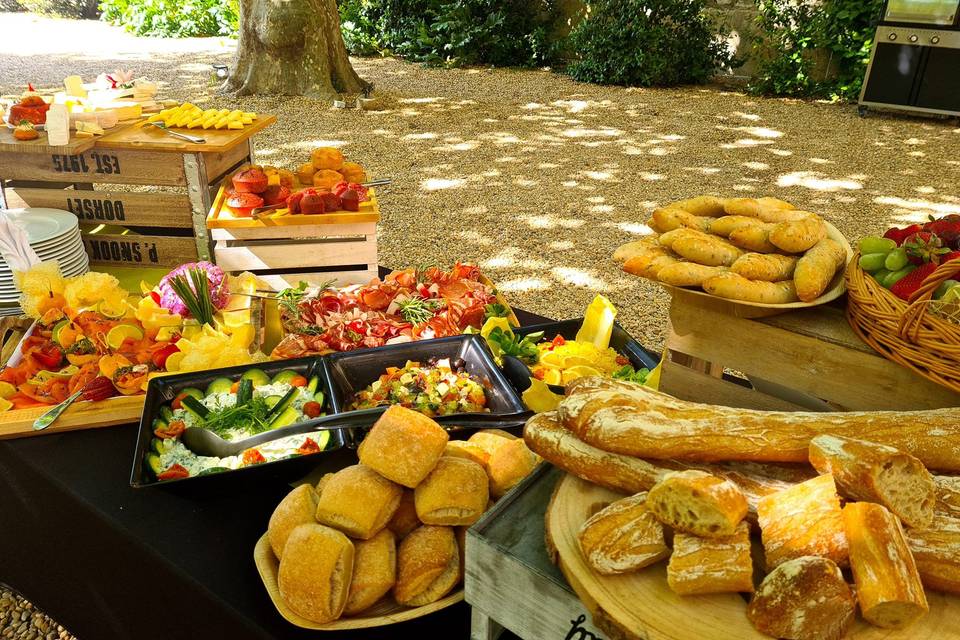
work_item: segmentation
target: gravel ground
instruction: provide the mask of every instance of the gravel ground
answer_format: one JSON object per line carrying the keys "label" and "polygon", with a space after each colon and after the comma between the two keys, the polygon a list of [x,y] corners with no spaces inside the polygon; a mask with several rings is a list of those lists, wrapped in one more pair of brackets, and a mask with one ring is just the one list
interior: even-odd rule
{"label": "gravel ground", "polygon": [[36,610],[32,604],[5,585],[0,584],[0,638],[20,640],[75,640],[74,636],[42,612]]}

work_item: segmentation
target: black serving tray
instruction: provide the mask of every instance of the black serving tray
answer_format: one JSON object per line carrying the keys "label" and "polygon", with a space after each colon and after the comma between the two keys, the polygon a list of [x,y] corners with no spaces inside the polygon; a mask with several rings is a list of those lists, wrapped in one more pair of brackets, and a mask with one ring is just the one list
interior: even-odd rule
{"label": "black serving tray", "polygon": [[[652,370],[659,364],[660,356],[642,346],[618,323],[614,322],[609,346],[620,354],[628,358],[634,369],[646,368]],[[522,337],[532,333],[543,331],[545,341],[552,340],[557,334],[568,340],[574,340],[583,322],[583,317],[520,327],[513,330],[515,334]],[[518,359],[512,358],[513,362],[504,368],[512,385],[521,393],[530,387],[529,378],[533,376],[528,366]],[[548,385],[553,393],[563,394],[565,388],[561,385]]]}
{"label": "black serving tray", "polygon": [[516,390],[497,365],[485,341],[477,335],[461,335],[451,337],[395,344],[377,348],[336,353],[325,357],[325,365],[330,391],[330,402],[334,413],[345,413],[353,395],[378,379],[388,367],[402,367],[408,360],[424,363],[432,357],[464,360],[466,372],[484,387],[490,412],[494,415],[519,413],[527,410]]}
{"label": "black serving tray", "polygon": [[[317,356],[296,359],[272,361],[154,378],[150,380],[140,421],[129,486],[136,488],[151,486],[169,487],[189,482],[191,486],[196,484],[213,485],[229,478],[233,487],[240,479],[261,481],[271,476],[290,481],[303,476],[318,463],[316,454],[296,456],[233,470],[170,480],[158,481],[145,461],[145,456],[150,450],[150,441],[154,437],[152,424],[162,405],[171,401],[183,388],[192,387],[203,389],[215,378],[224,377],[236,380],[247,370],[257,367],[272,377],[281,370],[290,369],[305,375],[317,360]],[[349,437],[344,430],[331,430],[327,447],[321,453],[348,447]],[[330,388],[322,366],[318,368],[321,389],[326,396],[325,409],[330,412]]]}

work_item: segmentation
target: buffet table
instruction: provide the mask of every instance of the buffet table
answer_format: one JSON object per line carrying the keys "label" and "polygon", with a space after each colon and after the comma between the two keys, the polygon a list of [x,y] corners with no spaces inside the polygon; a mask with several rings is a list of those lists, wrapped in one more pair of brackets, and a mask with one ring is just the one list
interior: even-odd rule
{"label": "buffet table", "polygon": [[[210,489],[178,493],[161,489],[132,489],[127,485],[137,430],[133,425],[122,426],[40,437],[0,441],[0,548],[4,549],[0,579],[20,592],[83,640],[188,638],[201,629],[203,638],[316,638],[318,634],[291,626],[273,609],[253,563],[252,548],[265,529],[267,516],[290,488],[284,481],[251,483],[237,490]],[[365,638],[395,638],[405,634],[433,637],[468,637],[471,618],[467,604],[460,604],[426,617],[399,625],[359,631],[350,635]],[[324,455],[319,466],[341,468],[352,450]],[[516,311],[523,325],[546,321],[542,316]]]}

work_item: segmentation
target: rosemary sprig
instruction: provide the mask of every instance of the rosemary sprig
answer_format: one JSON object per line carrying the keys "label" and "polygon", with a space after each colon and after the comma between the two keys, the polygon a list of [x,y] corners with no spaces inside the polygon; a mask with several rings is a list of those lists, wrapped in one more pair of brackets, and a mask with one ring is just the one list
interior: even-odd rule
{"label": "rosemary sprig", "polygon": [[210,295],[209,284],[206,273],[201,268],[190,268],[186,274],[180,274],[170,279],[170,285],[187,308],[190,314],[202,324],[213,324],[215,311]]}
{"label": "rosemary sprig", "polygon": [[426,299],[416,296],[412,296],[397,303],[399,313],[408,323],[417,324],[428,321],[432,318],[439,307],[441,301],[433,299]]}

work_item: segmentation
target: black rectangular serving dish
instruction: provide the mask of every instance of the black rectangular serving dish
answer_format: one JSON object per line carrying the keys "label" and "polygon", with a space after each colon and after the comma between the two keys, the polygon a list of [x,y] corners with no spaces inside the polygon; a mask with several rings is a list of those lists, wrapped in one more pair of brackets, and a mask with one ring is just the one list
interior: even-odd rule
{"label": "black rectangular serving dish", "polygon": [[[241,479],[250,480],[273,476],[288,481],[301,477],[318,463],[316,454],[291,457],[223,472],[177,479],[157,481],[145,460],[153,436],[153,420],[158,416],[161,405],[170,402],[183,388],[192,387],[205,389],[214,378],[225,377],[236,380],[246,371],[252,368],[261,369],[271,377],[282,370],[289,369],[305,374],[316,361],[316,357],[271,361],[211,370],[159,377],[150,380],[140,421],[129,486],[136,488],[151,486],[174,486],[190,480],[192,484],[219,484],[218,480],[230,478],[232,483]],[[334,451],[349,445],[349,436],[342,430],[331,430],[329,444],[322,452]],[[319,367],[320,388],[326,396],[325,410],[330,411],[330,388],[322,367]]]}
{"label": "black rectangular serving dish", "polygon": [[330,401],[334,413],[345,413],[353,395],[373,383],[390,367],[403,367],[408,360],[424,363],[432,357],[465,360],[465,370],[484,387],[491,415],[508,414],[526,411],[525,406],[514,388],[497,365],[485,341],[477,335],[462,335],[450,337],[390,345],[371,349],[340,352],[326,356],[324,363],[330,389]]}
{"label": "black rectangular serving dish", "polygon": [[[616,352],[628,358],[632,366],[636,369],[646,368],[652,370],[656,367],[660,359],[659,355],[643,347],[618,323],[615,321],[611,335],[610,345]],[[513,330],[515,334],[522,337],[540,331],[544,333],[543,340],[548,341],[559,335],[568,340],[574,340],[583,322],[583,318],[576,318],[567,320],[523,326]],[[529,378],[532,374],[524,376],[514,374],[509,376],[513,386],[521,393],[530,386]],[[549,385],[550,389],[556,393],[562,394],[564,390],[561,385]]]}

